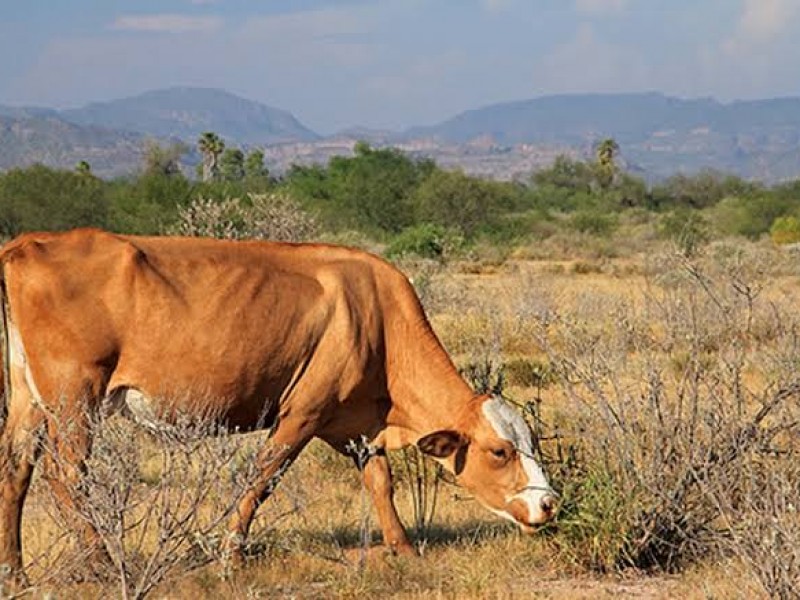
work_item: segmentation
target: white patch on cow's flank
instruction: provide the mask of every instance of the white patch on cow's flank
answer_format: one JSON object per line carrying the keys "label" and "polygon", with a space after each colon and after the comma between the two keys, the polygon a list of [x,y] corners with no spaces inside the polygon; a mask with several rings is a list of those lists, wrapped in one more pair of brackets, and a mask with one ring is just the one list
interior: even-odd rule
{"label": "white patch on cow's flank", "polygon": [[499,397],[492,397],[484,402],[482,408],[483,414],[493,427],[498,436],[511,442],[518,451],[523,469],[528,479],[525,489],[506,498],[507,502],[517,499],[525,503],[528,508],[529,519],[533,519],[541,514],[540,502],[544,496],[553,493],[543,471],[533,457],[533,445],[530,431],[524,419],[515,409]]}
{"label": "white patch on cow's flank", "polygon": [[163,425],[158,418],[155,412],[152,399],[136,389],[130,388],[124,390],[122,401],[127,413],[137,422],[144,426],[152,428],[158,428]]}
{"label": "white patch on cow's flank", "polygon": [[[24,379],[31,395],[33,403],[41,405],[42,399],[37,386],[34,380],[21,336],[18,329],[14,323],[9,320],[8,323],[9,348],[10,357],[9,358],[10,368],[19,368],[24,369]],[[11,388],[11,382],[8,382],[9,388]]]}
{"label": "white patch on cow's flank", "polygon": [[13,323],[9,321],[8,326],[10,361],[11,365],[20,367],[24,367],[26,360],[24,348],[21,337],[17,328]]}

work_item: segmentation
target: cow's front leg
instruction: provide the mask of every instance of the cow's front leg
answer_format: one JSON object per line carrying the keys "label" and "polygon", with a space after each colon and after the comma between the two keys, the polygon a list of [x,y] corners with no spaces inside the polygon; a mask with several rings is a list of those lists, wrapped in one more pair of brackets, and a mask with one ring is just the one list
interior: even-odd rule
{"label": "cow's front leg", "polygon": [[406,555],[415,555],[416,551],[407,536],[405,529],[400,520],[394,503],[392,477],[388,459],[384,450],[380,450],[376,453],[371,455],[363,467],[363,475],[366,486],[370,493],[377,512],[379,522],[383,536],[384,544],[395,553]]}
{"label": "cow's front leg", "polygon": [[391,471],[388,459],[384,448],[371,449],[353,441],[343,442],[338,437],[326,437],[322,438],[336,450],[352,459],[362,475],[365,486],[369,492],[376,511],[383,538],[384,545],[394,553],[402,555],[416,555],[416,551],[408,539],[406,531],[399,517],[394,502],[394,494]]}
{"label": "cow's front leg", "polygon": [[242,549],[257,509],[272,494],[284,473],[313,436],[313,428],[310,422],[294,423],[289,419],[280,422],[268,444],[260,451],[257,459],[258,474],[254,483],[244,494],[229,521],[229,538],[226,543],[226,552],[235,563],[242,563]]}

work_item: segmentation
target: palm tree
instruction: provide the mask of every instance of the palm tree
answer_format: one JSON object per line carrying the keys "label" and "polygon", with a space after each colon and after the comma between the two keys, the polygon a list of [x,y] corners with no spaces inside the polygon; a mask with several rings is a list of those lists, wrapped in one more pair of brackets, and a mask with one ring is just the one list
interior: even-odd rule
{"label": "palm tree", "polygon": [[204,132],[200,137],[198,141],[198,149],[203,156],[202,165],[202,181],[209,181],[217,177],[219,157],[225,149],[225,143],[216,133],[210,132]]}

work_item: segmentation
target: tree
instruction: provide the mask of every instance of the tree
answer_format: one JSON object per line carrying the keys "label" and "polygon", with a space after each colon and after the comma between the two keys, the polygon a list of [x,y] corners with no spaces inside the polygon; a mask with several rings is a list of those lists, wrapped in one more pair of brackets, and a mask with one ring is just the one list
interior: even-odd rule
{"label": "tree", "polygon": [[550,167],[538,170],[531,177],[531,184],[538,188],[547,188],[551,187],[560,188],[573,192],[590,192],[594,176],[590,166],[583,162],[562,154],[556,157],[553,163]]}
{"label": "tree", "polygon": [[91,167],[87,160],[80,160],[76,165],[75,169],[76,173],[82,176],[92,176]]}
{"label": "tree", "polygon": [[233,182],[240,181],[245,178],[245,163],[244,154],[239,148],[228,148],[223,152],[219,161],[219,175],[223,181]]}
{"label": "tree", "polygon": [[330,159],[324,182],[331,200],[320,208],[339,224],[360,226],[395,233],[413,223],[413,209],[410,198],[418,185],[434,168],[431,161],[416,161],[394,148],[373,149],[366,142],[358,142],[355,147],[355,157],[336,156]]}
{"label": "tree", "polygon": [[181,173],[180,161],[184,154],[188,151],[188,147],[182,142],[175,142],[167,146],[162,146],[155,140],[149,139],[145,141],[144,154],[144,174],[148,176],[158,175],[167,176],[171,176]]}
{"label": "tree", "polygon": [[249,180],[269,179],[269,171],[264,164],[264,151],[257,149],[252,151],[247,155],[244,166],[245,176]]}
{"label": "tree", "polygon": [[481,180],[458,171],[435,170],[417,188],[414,195],[414,205],[417,221],[432,223],[446,227],[454,228],[467,237],[473,236],[481,226],[489,224],[493,222],[502,206],[507,200],[502,184]]}
{"label": "tree", "polygon": [[703,170],[693,174],[688,174],[679,173],[671,176],[653,188],[654,203],[660,208],[669,208],[673,206],[683,206],[702,209],[710,207],[729,197],[746,197],[752,195],[759,190],[757,185],[743,180],[739,177],[712,170]]}
{"label": "tree", "polygon": [[57,231],[83,226],[108,227],[109,205],[107,183],[100,179],[70,171],[52,169],[39,164],[23,169],[12,169],[0,176],[0,237],[12,237],[24,231],[39,230]]}
{"label": "tree", "polygon": [[210,181],[217,177],[219,165],[219,158],[225,148],[225,143],[216,133],[210,132],[204,132],[200,137],[198,141],[198,149],[203,157],[202,164],[202,181]]}
{"label": "tree", "polygon": [[605,138],[596,146],[596,155],[598,171],[598,182],[603,189],[607,189],[613,183],[617,170],[615,159],[620,147],[613,138]]}

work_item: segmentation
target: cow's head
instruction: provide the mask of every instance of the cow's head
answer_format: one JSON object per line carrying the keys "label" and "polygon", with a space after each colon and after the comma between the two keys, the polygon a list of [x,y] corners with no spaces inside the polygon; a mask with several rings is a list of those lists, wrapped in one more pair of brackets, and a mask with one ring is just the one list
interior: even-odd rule
{"label": "cow's head", "polygon": [[417,445],[425,453],[437,459],[455,473],[458,483],[467,489],[491,511],[518,524],[526,532],[532,531],[534,526],[544,524],[553,518],[557,504],[556,497],[541,468],[534,459],[531,431],[519,412],[499,397],[480,396],[474,399],[456,429],[436,431],[419,439]]}

